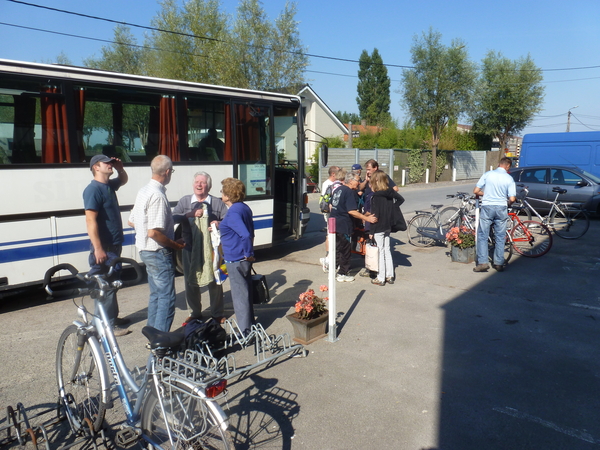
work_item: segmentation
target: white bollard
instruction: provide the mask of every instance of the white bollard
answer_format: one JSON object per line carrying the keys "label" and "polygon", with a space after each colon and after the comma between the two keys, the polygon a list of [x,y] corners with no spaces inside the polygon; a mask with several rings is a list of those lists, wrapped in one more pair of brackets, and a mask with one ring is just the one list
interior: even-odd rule
{"label": "white bollard", "polygon": [[401,186],[405,186],[406,182],[406,170],[404,169],[402,169]]}
{"label": "white bollard", "polygon": [[429,182],[429,170],[431,169],[426,169],[425,182],[427,185]]}
{"label": "white bollard", "polygon": [[452,181],[455,182],[456,182],[457,171],[456,168],[453,168],[452,173]]}
{"label": "white bollard", "polygon": [[336,219],[330,217],[328,220],[328,242],[329,248],[328,261],[329,269],[328,273],[329,305],[328,309],[329,313],[328,322],[328,337],[325,339],[331,342],[335,342],[338,340],[337,335],[337,329],[336,294],[336,269],[337,265],[336,260]]}

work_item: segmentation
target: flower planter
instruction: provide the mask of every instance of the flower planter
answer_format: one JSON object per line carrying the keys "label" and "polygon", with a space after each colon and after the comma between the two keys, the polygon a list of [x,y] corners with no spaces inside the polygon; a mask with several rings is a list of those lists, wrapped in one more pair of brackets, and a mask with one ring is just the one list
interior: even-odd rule
{"label": "flower planter", "polygon": [[451,258],[452,262],[457,262],[466,264],[475,262],[475,247],[471,247],[463,249],[453,246],[451,248]]}
{"label": "flower planter", "polygon": [[328,322],[328,312],[326,312],[322,315],[313,319],[302,319],[298,318],[298,313],[294,313],[286,316],[293,326],[294,334],[294,341],[304,345],[307,345],[327,335],[326,330]]}

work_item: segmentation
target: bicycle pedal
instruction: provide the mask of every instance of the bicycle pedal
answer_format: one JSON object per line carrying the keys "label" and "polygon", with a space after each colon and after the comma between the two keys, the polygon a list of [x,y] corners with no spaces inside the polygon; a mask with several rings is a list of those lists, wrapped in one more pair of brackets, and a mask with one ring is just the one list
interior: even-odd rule
{"label": "bicycle pedal", "polygon": [[141,434],[139,431],[131,427],[127,427],[120,430],[116,433],[116,443],[121,446],[126,446],[138,440]]}

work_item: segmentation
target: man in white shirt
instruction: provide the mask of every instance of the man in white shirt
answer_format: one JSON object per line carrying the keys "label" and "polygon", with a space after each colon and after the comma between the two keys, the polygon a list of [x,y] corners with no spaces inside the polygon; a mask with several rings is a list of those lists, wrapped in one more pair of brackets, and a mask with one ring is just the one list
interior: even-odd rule
{"label": "man in white shirt", "polygon": [[173,256],[173,252],[184,248],[183,239],[174,241],[174,223],[166,192],[165,186],[169,183],[174,172],[172,161],[166,155],[158,155],[151,161],[152,178],[148,184],[141,188],[137,195],[135,203],[129,219],[129,225],[135,228],[135,241],[142,260],[146,266],[150,291],[148,310],[148,325],[162,331],[169,331],[172,324],[175,312],[175,286],[174,282],[175,270]]}

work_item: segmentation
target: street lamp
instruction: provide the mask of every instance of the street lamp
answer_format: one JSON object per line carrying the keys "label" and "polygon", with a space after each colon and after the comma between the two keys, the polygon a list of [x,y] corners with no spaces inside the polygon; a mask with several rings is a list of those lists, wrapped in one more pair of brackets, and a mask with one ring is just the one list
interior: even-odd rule
{"label": "street lamp", "polygon": [[571,110],[579,107],[579,105],[573,107],[568,110],[568,116],[567,123],[566,132],[570,132],[570,124]]}

